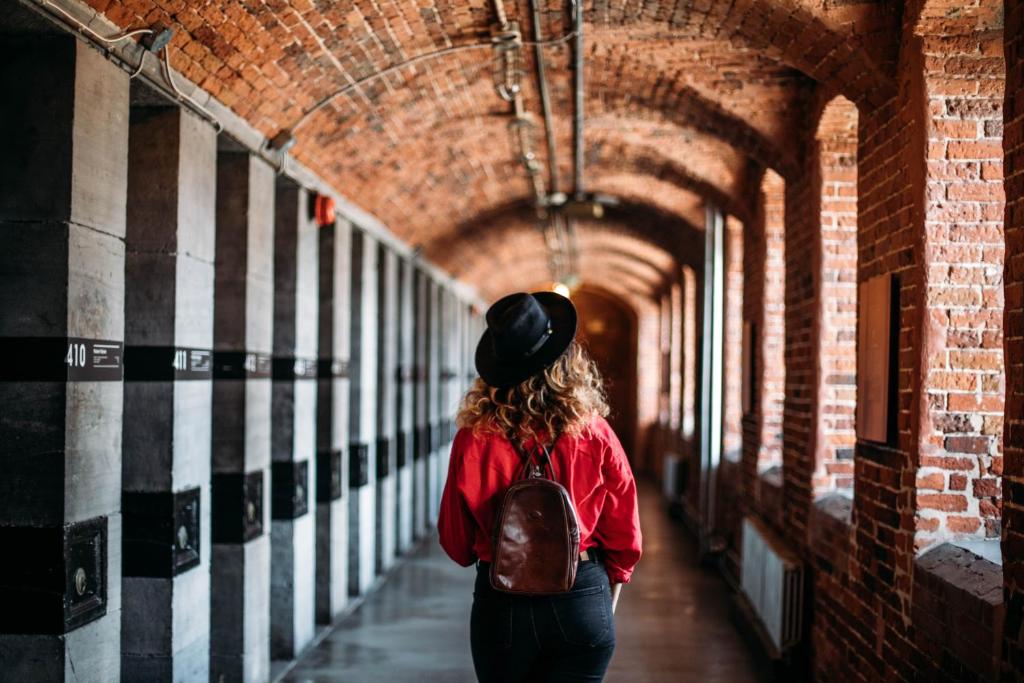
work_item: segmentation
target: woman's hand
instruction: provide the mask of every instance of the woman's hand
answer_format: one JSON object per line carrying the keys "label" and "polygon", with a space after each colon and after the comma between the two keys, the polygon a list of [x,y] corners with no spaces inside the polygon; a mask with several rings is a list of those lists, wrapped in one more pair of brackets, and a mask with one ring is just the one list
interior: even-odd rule
{"label": "woman's hand", "polygon": [[614,614],[622,587],[622,583],[616,583],[611,585],[612,599],[612,610],[613,614]]}

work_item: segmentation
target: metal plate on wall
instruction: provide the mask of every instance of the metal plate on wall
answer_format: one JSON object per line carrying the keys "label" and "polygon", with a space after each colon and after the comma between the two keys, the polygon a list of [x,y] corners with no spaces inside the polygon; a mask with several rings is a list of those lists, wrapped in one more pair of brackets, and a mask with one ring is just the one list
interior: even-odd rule
{"label": "metal plate on wall", "polygon": [[390,439],[386,438],[379,438],[376,443],[376,454],[377,476],[379,478],[389,476],[391,472],[390,453]]}
{"label": "metal plate on wall", "polygon": [[407,465],[408,459],[408,455],[407,451],[408,445],[408,435],[406,431],[403,430],[398,432],[396,439],[396,468],[401,469]]}
{"label": "metal plate on wall", "polygon": [[412,453],[414,461],[419,460],[425,452],[424,439],[425,436],[424,427],[421,425],[413,427],[413,451]]}
{"label": "metal plate on wall", "polygon": [[99,517],[61,527],[0,527],[0,543],[6,548],[16,549],[16,562],[12,556],[0,564],[0,633],[43,634],[63,634],[105,615],[107,603],[107,517]]}
{"label": "metal plate on wall", "polygon": [[171,578],[200,564],[200,489],[196,487],[180,492],[123,492],[122,505],[124,520],[123,551],[123,572],[124,576]]}
{"label": "metal plate on wall", "polygon": [[316,503],[328,503],[339,500],[344,490],[344,483],[342,479],[341,458],[341,451],[322,451],[316,454]]}
{"label": "metal plate on wall", "polygon": [[276,520],[288,520],[297,518],[307,514],[309,507],[308,476],[309,472],[309,462],[305,461],[290,461],[272,463],[271,517]]}
{"label": "metal plate on wall", "polygon": [[212,479],[213,497],[212,495],[213,543],[243,543],[258,537],[263,534],[263,470],[247,473],[222,473],[214,474]]}
{"label": "metal plate on wall", "polygon": [[64,626],[67,632],[106,614],[107,586],[107,517],[100,517],[64,527],[64,567],[65,581]]}
{"label": "metal plate on wall", "polygon": [[367,444],[354,443],[350,445],[349,455],[350,459],[349,476],[349,482],[350,488],[359,488],[366,485],[368,481],[369,456]]}
{"label": "metal plate on wall", "polygon": [[342,454],[340,450],[318,451],[317,458],[317,502],[326,503],[341,498],[344,490],[343,485]]}

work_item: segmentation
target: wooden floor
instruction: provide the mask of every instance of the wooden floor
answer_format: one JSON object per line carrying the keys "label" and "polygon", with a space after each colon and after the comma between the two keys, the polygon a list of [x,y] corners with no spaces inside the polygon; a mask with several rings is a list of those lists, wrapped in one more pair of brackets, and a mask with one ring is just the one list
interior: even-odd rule
{"label": "wooden floor", "polygon": [[[644,554],[631,583],[624,587],[616,615],[617,646],[607,681],[630,683],[674,683],[686,681],[742,683],[755,680],[753,659],[728,617],[728,593],[721,579],[711,571],[696,566],[694,546],[679,525],[668,518],[654,485],[641,483],[641,523],[644,535]],[[447,558],[433,537],[409,556],[364,603],[300,661],[284,680],[296,683],[331,682],[347,683],[420,681],[431,683],[474,681],[469,648],[468,621],[475,568],[460,568]]]}

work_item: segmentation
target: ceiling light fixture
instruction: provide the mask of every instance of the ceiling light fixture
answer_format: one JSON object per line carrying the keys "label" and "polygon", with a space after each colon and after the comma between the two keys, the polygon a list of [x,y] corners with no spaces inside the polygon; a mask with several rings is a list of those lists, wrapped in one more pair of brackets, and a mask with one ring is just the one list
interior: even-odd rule
{"label": "ceiling light fixture", "polygon": [[157,53],[168,45],[174,34],[174,30],[161,24],[156,24],[150,33],[143,35],[139,42],[151,53]]}

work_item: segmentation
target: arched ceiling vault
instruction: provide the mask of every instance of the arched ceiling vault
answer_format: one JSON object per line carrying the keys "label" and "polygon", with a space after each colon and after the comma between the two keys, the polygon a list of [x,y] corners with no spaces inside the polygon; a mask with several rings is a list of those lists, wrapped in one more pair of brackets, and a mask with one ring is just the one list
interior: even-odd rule
{"label": "arched ceiling vault", "polygon": [[[485,258],[489,250],[513,242],[517,234],[540,235],[532,207],[524,201],[513,201],[483,214],[424,245],[424,255],[458,277],[462,275],[467,264],[479,257]],[[624,202],[620,205],[605,207],[605,218],[577,221],[578,232],[599,231],[616,233],[648,245],[680,263],[684,263],[697,267],[703,256],[703,231],[675,215],[665,212],[649,204]]]}
{"label": "arched ceiling vault", "polygon": [[[495,259],[482,272],[473,274],[480,277],[480,292],[485,299],[493,301],[505,294],[515,291],[521,291],[536,287],[544,288],[551,280],[543,256],[543,248],[538,241],[536,248]],[[623,297],[650,298],[660,290],[658,283],[653,283],[649,278],[626,269],[621,261],[617,262],[603,254],[592,254],[580,275],[582,283],[603,285],[611,291]]]}
{"label": "arched ceiling vault", "polygon": [[[585,120],[586,188],[620,196],[624,205],[609,212],[631,235],[686,260],[698,241],[703,203],[711,201],[743,219],[751,180],[765,167],[789,176],[801,154],[793,143],[811,91],[843,95],[857,106],[876,106],[891,96],[901,3],[818,0],[585,0]],[[484,225],[531,198],[508,133],[510,106],[495,95],[492,76],[494,54],[490,47],[454,54],[401,69],[336,98],[297,128],[294,156],[409,241],[441,261],[458,252],[465,230]],[[161,0],[84,0],[124,29],[164,23],[175,31],[171,45],[176,69],[269,137],[294,126],[314,104],[343,86],[414,57],[447,48],[488,42],[495,16],[491,0],[377,0],[372,3],[285,0],[251,3],[234,0],[174,4]],[[570,45],[545,48],[561,189],[570,191],[573,99]],[[569,32],[568,0],[536,0],[546,40]],[[523,104],[539,120],[540,108],[532,49],[524,49]],[[531,40],[529,0],[504,0],[509,18],[520,22]],[[535,151],[547,163],[542,126],[538,126]]]}
{"label": "arched ceiling vault", "polygon": [[[342,129],[309,125],[317,131],[316,145],[332,151],[321,174],[344,176],[353,194],[377,208],[377,213],[402,236],[414,242],[426,242],[439,228],[438,219],[464,220],[525,191],[528,185],[510,143],[507,109],[494,94],[489,74],[484,73],[475,82],[430,96],[446,107],[433,109],[428,116],[417,107],[400,108],[376,121],[370,114]],[[627,108],[616,109],[603,89],[587,101],[587,186],[597,190],[604,175],[619,175],[635,163],[667,183],[676,183],[742,216],[738,177],[749,158],[762,164],[783,166],[776,152],[766,152],[764,138],[737,120],[712,126],[717,113],[690,114],[686,98],[666,95],[656,101],[634,98]],[[563,190],[571,176],[572,118],[565,114],[554,119]],[[374,125],[378,136],[391,141],[368,146],[375,154],[359,152]],[[544,162],[548,161],[540,129],[536,148]],[[438,196],[445,198],[446,209],[439,217],[435,208]],[[568,103],[562,111],[572,112]]]}
{"label": "arched ceiling vault", "polygon": [[[631,295],[651,296],[677,274],[681,263],[678,253],[686,244],[690,255],[701,252],[702,234],[691,227],[676,225],[673,232],[651,222],[653,210],[629,206],[619,207],[605,219],[576,221],[576,241],[579,257],[577,275],[585,282],[620,290]],[[432,254],[459,277],[478,283],[484,296],[493,298],[507,292],[522,289],[536,283],[550,283],[552,279],[543,238],[525,207],[519,210],[510,205],[504,212],[494,214],[485,222],[461,231],[462,239],[449,242],[452,252]]]}

